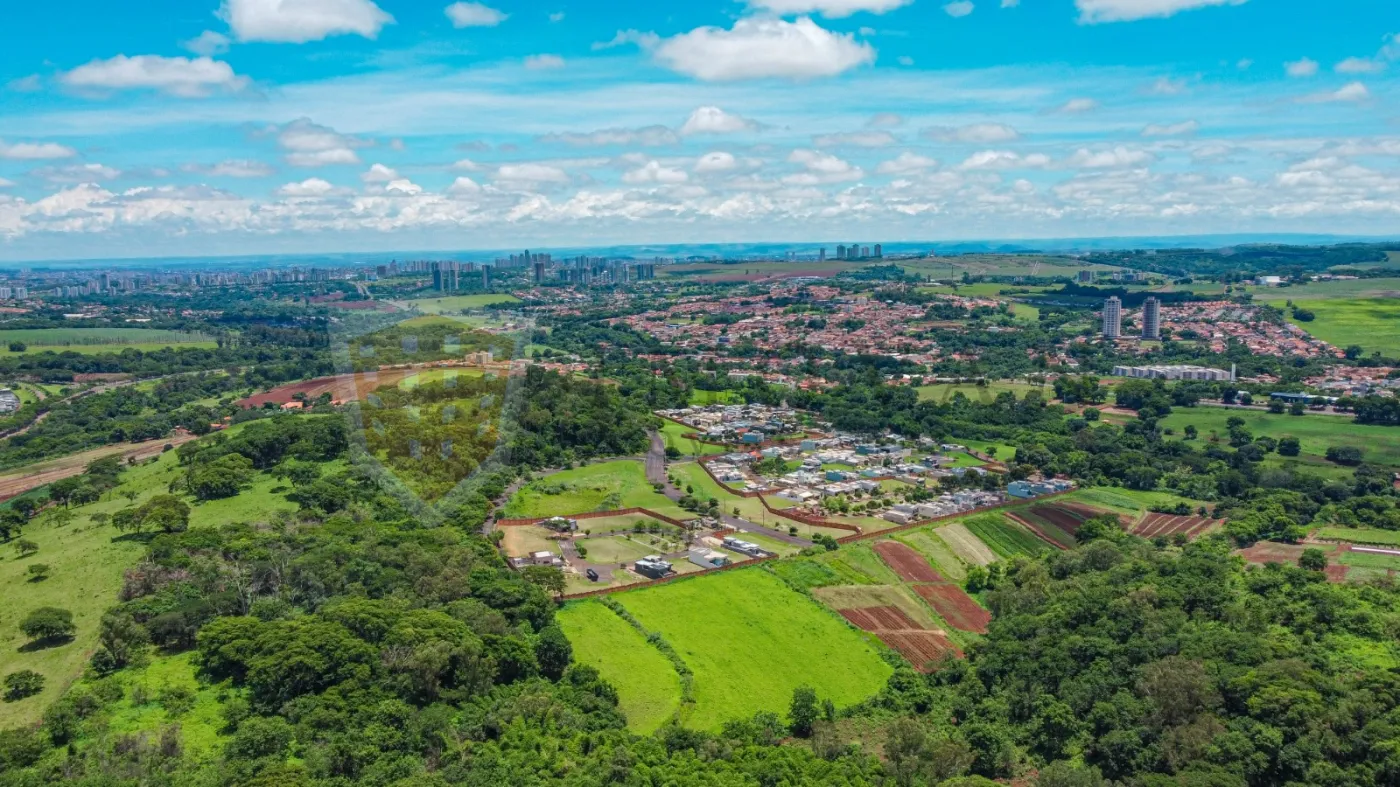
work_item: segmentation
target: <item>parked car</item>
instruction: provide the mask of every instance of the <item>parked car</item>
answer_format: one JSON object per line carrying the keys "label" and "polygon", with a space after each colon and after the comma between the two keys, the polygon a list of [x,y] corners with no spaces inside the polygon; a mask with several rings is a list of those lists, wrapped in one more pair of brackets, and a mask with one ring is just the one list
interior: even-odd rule
{"label": "parked car", "polygon": [[599,576],[595,569],[588,568],[585,573],[588,579],[595,582],[599,580]]}

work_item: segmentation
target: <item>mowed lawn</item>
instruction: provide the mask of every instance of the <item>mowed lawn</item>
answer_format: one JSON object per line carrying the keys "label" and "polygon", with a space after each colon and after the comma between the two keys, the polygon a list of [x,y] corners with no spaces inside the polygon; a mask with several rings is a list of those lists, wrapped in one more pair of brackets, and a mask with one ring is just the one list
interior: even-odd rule
{"label": "mowed lawn", "polygon": [[695,430],[675,422],[667,420],[663,422],[660,433],[667,447],[677,449],[682,456],[705,456],[725,453],[727,449],[722,446],[708,444],[684,436],[688,434],[694,434]]}
{"label": "mowed lawn", "polygon": [[669,661],[634,628],[598,601],[589,600],[566,605],[556,615],[556,619],[572,645],[576,662],[596,667],[603,677],[618,690],[620,710],[627,716],[629,729],[640,734],[650,734],[679,711],[681,703],[680,679]]}
{"label": "mowed lawn", "polygon": [[614,596],[650,631],[660,633],[674,647],[695,675],[695,705],[684,722],[695,729],[714,730],[727,720],[747,718],[762,710],[786,716],[794,689],[806,685],[816,688],[821,699],[831,699],[839,709],[861,701],[878,692],[893,671],[870,644],[835,616],[759,567],[711,575]]}
{"label": "mowed lawn", "polygon": [[919,387],[917,390],[920,401],[933,401],[941,404],[951,401],[957,393],[961,393],[970,401],[982,403],[992,403],[1001,392],[1011,392],[1019,399],[1024,397],[1027,392],[1040,391],[1047,400],[1054,398],[1054,389],[1047,386],[1039,387],[1024,383],[1002,382],[989,382],[985,387],[974,384],[938,384]]}
{"label": "mowed lawn", "polygon": [[408,302],[426,314],[441,314],[483,308],[490,305],[518,303],[520,299],[508,294],[475,294],[431,299],[415,300]]}
{"label": "mowed lawn", "polygon": [[[1223,440],[1228,440],[1228,418],[1241,417],[1255,438],[1266,436],[1277,439],[1287,436],[1297,437],[1301,442],[1302,455],[1291,461],[1314,465],[1336,467],[1324,459],[1328,446],[1352,446],[1361,450],[1365,461],[1395,467],[1400,466],[1400,438],[1393,427],[1354,424],[1349,417],[1313,414],[1296,416],[1258,411],[1205,407],[1177,409],[1161,423],[1165,427],[1174,428],[1179,436],[1187,425],[1194,425],[1199,432],[1198,442],[1205,443],[1214,432]],[[1285,465],[1290,458],[1281,458]]]}
{"label": "mowed lawn", "polygon": [[669,499],[655,491],[647,480],[643,462],[631,460],[620,460],[585,466],[553,474],[527,484],[506,505],[504,515],[509,518],[540,518],[639,507],[681,519],[694,518]]}

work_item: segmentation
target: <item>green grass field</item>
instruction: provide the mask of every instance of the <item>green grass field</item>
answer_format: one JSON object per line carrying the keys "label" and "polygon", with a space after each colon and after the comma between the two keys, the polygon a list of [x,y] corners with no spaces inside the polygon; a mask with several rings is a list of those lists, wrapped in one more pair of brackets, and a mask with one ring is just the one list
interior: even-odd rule
{"label": "green grass field", "polygon": [[920,401],[933,401],[941,404],[951,401],[955,394],[960,392],[969,400],[986,404],[992,403],[1001,392],[1011,392],[1019,399],[1024,397],[1027,392],[1039,391],[1048,399],[1055,397],[1051,387],[1039,387],[1022,383],[995,381],[982,386],[970,383],[966,384],[941,384],[922,386],[917,389]]}
{"label": "green grass field", "polygon": [[[155,329],[115,328],[64,328],[0,330],[0,354],[11,356],[48,352],[76,352],[84,354],[119,353],[127,348],[148,352],[173,347],[215,348],[216,344],[210,337],[204,334]],[[26,349],[20,352],[10,351],[9,346],[13,341],[26,344]]]}
{"label": "green grass field", "polygon": [[694,430],[673,421],[664,420],[663,425],[659,431],[665,443],[668,448],[676,448],[682,456],[689,457],[715,455],[727,452],[724,447],[701,442],[697,440],[684,437],[685,434],[693,434]]}
{"label": "green grass field", "polygon": [[794,689],[806,684],[818,689],[820,699],[830,699],[840,708],[862,701],[880,690],[892,672],[873,647],[838,618],[761,568],[709,575],[614,596],[649,630],[663,635],[695,674],[695,706],[684,720],[689,727],[714,731],[726,720],[748,718],[760,710],[786,715]]}
{"label": "green grass field", "polygon": [[1302,454],[1294,460],[1270,455],[1270,463],[1287,464],[1291,462],[1314,467],[1338,467],[1325,461],[1326,448],[1334,446],[1353,446],[1362,450],[1365,461],[1400,468],[1400,442],[1394,429],[1390,427],[1353,424],[1350,418],[1326,415],[1310,414],[1302,416],[1278,415],[1260,411],[1230,410],[1219,407],[1178,408],[1162,422],[1163,427],[1174,428],[1179,436],[1187,425],[1195,425],[1199,433],[1198,444],[1204,444],[1214,432],[1223,440],[1228,440],[1226,423],[1230,417],[1238,416],[1246,420],[1246,426],[1256,438],[1266,436],[1277,439],[1287,436],[1297,437],[1301,441]]}
{"label": "green grass field", "polygon": [[1015,455],[1016,447],[1007,444],[969,439],[952,438],[948,442],[966,446],[981,453],[991,456],[1000,461],[1005,462],[1011,461]]}
{"label": "green grass field", "polygon": [[483,377],[483,372],[471,369],[428,369],[405,378],[399,382],[398,387],[405,390],[409,390],[424,385],[436,383],[445,383],[446,381],[469,377]]}
{"label": "green grass field", "polygon": [[1400,532],[1370,528],[1353,528],[1336,526],[1338,527],[1323,527],[1313,532],[1312,537],[1320,540],[1337,541],[1366,545],[1371,545],[1385,547],[1400,547]]}
{"label": "green grass field", "polygon": [[457,313],[465,310],[480,309],[489,305],[519,303],[519,299],[509,294],[475,294],[437,298],[412,300],[407,302],[426,314],[438,315],[448,313]]}
{"label": "green grass field", "polygon": [[[589,465],[557,473],[535,481],[522,488],[505,507],[504,516],[511,518],[528,518],[562,516],[605,510],[641,507],[681,519],[694,517],[653,489],[646,479],[645,466],[640,461],[620,460],[611,462]],[[559,489],[559,494],[546,494],[550,489]]]}
{"label": "green grass field", "polygon": [[1004,559],[1022,555],[1037,556],[1053,548],[1020,525],[1009,520],[999,513],[991,513],[975,516],[963,521],[965,526],[1000,557]]}
{"label": "green grass field", "polygon": [[[94,526],[90,516],[100,513],[110,514],[163,493],[180,473],[175,452],[167,452],[154,461],[124,470],[120,485],[95,503],[72,508],[73,522],[61,527],[50,524],[48,517],[41,516],[26,528],[22,537],[39,545],[39,553],[27,559],[17,559],[10,545],[0,552],[0,590],[9,601],[0,612],[0,676],[21,669],[33,669],[48,678],[43,693],[16,703],[0,703],[0,729],[32,722],[81,673],[96,642],[101,614],[116,603],[124,571],[144,555],[144,545],[135,539],[123,538],[110,525]],[[253,486],[236,497],[192,506],[191,527],[214,527],[233,522],[263,522],[282,512],[295,512],[298,506],[286,500],[284,483],[259,473]],[[71,610],[78,632],[69,644],[27,652],[21,649],[25,640],[17,628],[19,620],[39,606],[54,606]],[[37,562],[51,566],[51,577],[41,582],[29,582],[27,567]],[[122,493],[135,493],[131,502]]]}
{"label": "green grass field", "polygon": [[1317,318],[1310,322],[1293,322],[1313,335],[1338,347],[1359,345],[1369,352],[1379,351],[1390,357],[1400,356],[1400,278],[1381,278],[1311,283],[1306,285],[1277,288],[1249,288],[1255,300],[1281,307],[1291,300],[1315,314]]}
{"label": "green grass field", "polygon": [[681,682],[670,662],[645,640],[641,633],[599,602],[590,600],[568,604],[557,613],[556,619],[573,646],[575,661],[593,666],[618,690],[620,710],[627,716],[629,729],[640,734],[650,734],[675,715],[681,704]]}
{"label": "green grass field", "polygon": [[1064,499],[1082,502],[1091,506],[1115,510],[1120,513],[1139,515],[1145,513],[1152,507],[1172,507],[1184,502],[1194,510],[1206,504],[1168,492],[1131,490],[1115,487],[1090,487],[1079,489],[1069,495]]}
{"label": "green grass field", "polygon": [[[163,729],[173,724],[179,724],[181,742],[188,753],[200,758],[217,755],[224,738],[220,731],[226,726],[220,696],[230,689],[201,683],[196,676],[198,671],[193,651],[171,656],[158,656],[145,668],[126,678],[126,696],[112,707],[108,728],[113,733],[135,735],[145,733],[156,739]],[[172,688],[193,693],[193,706],[186,712],[173,714],[160,701],[163,693]]]}
{"label": "green grass field", "polygon": [[715,404],[740,404],[744,400],[734,391],[711,391],[696,389],[691,392],[690,405],[695,406],[705,406]]}

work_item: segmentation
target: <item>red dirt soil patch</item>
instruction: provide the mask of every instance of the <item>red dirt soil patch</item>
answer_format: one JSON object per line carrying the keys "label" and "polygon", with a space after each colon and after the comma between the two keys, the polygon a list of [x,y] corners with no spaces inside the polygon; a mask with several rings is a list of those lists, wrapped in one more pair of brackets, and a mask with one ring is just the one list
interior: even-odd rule
{"label": "red dirt soil patch", "polygon": [[952,584],[915,585],[914,590],[926,601],[951,625],[959,630],[985,634],[991,621],[991,614],[979,605],[960,588]]}
{"label": "red dirt soil patch", "polygon": [[898,652],[919,670],[923,671],[928,663],[937,661],[945,654],[950,652],[959,657],[963,656],[962,651],[944,635],[938,632],[918,631],[886,632],[879,635],[881,640]]}
{"label": "red dirt soil patch", "polygon": [[922,630],[921,626],[896,607],[874,607],[837,610],[840,614],[853,624],[865,631],[876,633],[885,631]]}
{"label": "red dirt soil patch", "polygon": [[1159,536],[1169,536],[1181,533],[1193,537],[1216,525],[1223,524],[1220,520],[1198,517],[1179,516],[1168,514],[1154,513],[1149,515],[1131,531],[1135,535],[1147,538],[1153,538]]}
{"label": "red dirt soil patch", "polygon": [[892,541],[884,541],[875,545],[874,549],[886,564],[903,580],[909,582],[943,582],[943,578],[919,552],[904,544]]}
{"label": "red dirt soil patch", "polygon": [[1029,510],[1029,513],[1046,521],[1073,536],[1087,518],[1082,512],[1065,507],[1055,506],[1039,506]]}

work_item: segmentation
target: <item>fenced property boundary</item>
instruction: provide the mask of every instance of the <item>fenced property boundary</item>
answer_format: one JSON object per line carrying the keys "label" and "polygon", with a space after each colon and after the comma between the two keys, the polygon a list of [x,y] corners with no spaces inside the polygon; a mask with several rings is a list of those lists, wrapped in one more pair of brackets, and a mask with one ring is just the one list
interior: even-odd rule
{"label": "fenced property boundary", "polygon": [[694,573],[676,575],[660,579],[650,580],[618,587],[614,587],[563,595],[559,597],[560,601],[569,601],[610,595],[616,593],[663,585],[681,580],[691,579],[739,569],[748,568],[767,562],[779,559],[777,555],[759,558],[754,558],[720,567],[709,569]]}
{"label": "fenced property boundary", "polygon": [[641,514],[678,527],[687,527],[684,522],[645,508],[636,507],[625,509],[593,512],[571,515],[564,517],[547,517],[524,519],[502,519],[495,522],[496,527],[518,527],[529,526],[556,519],[565,519],[586,520],[625,516]]}

